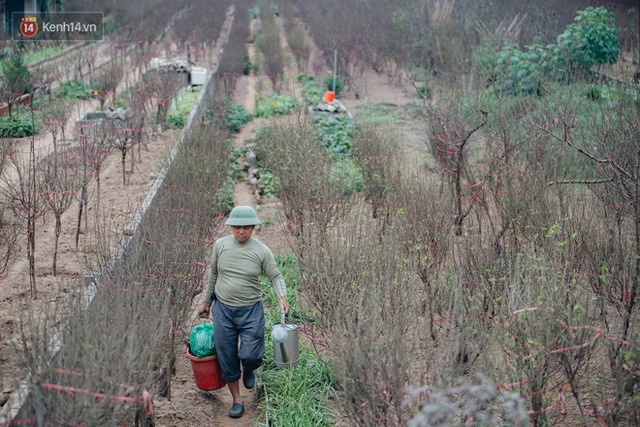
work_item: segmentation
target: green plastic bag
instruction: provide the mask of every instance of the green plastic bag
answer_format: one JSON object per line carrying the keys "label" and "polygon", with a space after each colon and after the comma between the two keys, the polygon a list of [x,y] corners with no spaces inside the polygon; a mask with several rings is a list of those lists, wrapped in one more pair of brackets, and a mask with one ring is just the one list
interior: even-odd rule
{"label": "green plastic bag", "polygon": [[214,339],[214,327],[212,323],[203,322],[201,325],[196,325],[191,329],[189,342],[191,354],[198,358],[202,358],[216,354]]}

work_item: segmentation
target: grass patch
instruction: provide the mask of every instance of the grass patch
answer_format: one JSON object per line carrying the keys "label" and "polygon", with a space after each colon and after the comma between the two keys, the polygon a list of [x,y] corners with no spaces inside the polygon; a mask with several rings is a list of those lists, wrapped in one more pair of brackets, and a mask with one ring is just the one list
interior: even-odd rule
{"label": "grass patch", "polygon": [[[36,50],[25,52],[21,55],[25,64],[29,65],[45,59],[50,58],[58,54],[67,49],[67,46],[61,45],[49,45]],[[11,54],[11,49],[5,49],[3,52],[6,58]],[[0,74],[4,74],[3,65],[1,60],[0,63]]]}
{"label": "grass patch", "polygon": [[200,91],[200,88],[194,88],[190,91],[186,90],[176,102],[176,108],[171,110],[167,118],[167,122],[170,128],[175,129],[181,129],[183,128],[192,109],[197,100],[198,95]]}
{"label": "grass patch", "polygon": [[[258,425],[263,426],[272,425],[281,427],[328,426],[335,425],[335,411],[329,403],[334,394],[333,381],[333,374],[329,364],[321,358],[308,346],[302,341],[299,349],[300,359],[298,365],[290,368],[279,368],[275,366],[272,343],[270,336],[273,325],[279,321],[279,309],[275,294],[268,280],[264,278],[262,282],[267,322],[266,327],[266,345],[264,361],[262,368],[261,381],[266,391],[260,397],[259,405],[263,419]],[[298,287],[298,271],[296,258],[293,254],[276,256],[276,260],[287,285],[287,298],[291,305],[290,317],[294,319],[305,318],[303,314],[295,303],[296,299],[295,295]]]}
{"label": "grass patch", "polygon": [[333,393],[331,370],[327,363],[317,358],[313,352],[303,345],[301,349],[300,362],[296,367],[284,369],[276,368],[273,362],[273,349],[268,346],[264,357],[272,361],[263,365],[262,381],[267,391],[266,396],[261,399],[259,406],[262,413],[268,416],[268,422],[261,422],[260,426],[273,425],[283,427],[289,426],[296,427],[311,426],[315,427],[326,426],[334,426],[335,411],[328,405]]}
{"label": "grass patch", "polygon": [[355,107],[355,113],[359,120],[370,123],[389,124],[397,122],[401,118],[398,114],[398,106],[395,104],[382,102],[384,103],[368,103]]}
{"label": "grass patch", "polygon": [[74,79],[75,80],[63,81],[60,86],[60,89],[56,95],[67,98],[71,100],[87,100],[93,97],[92,92],[93,87],[89,83]]}
{"label": "grass patch", "polygon": [[294,98],[273,93],[273,94],[266,96],[257,96],[256,108],[254,114],[255,117],[270,117],[278,115],[285,115],[291,113],[295,110],[296,102]]}
{"label": "grass patch", "polygon": [[37,50],[31,51],[23,55],[24,61],[27,64],[31,64],[45,59],[50,58],[62,52],[68,48],[68,46],[62,45],[55,45],[51,46],[47,46]]}

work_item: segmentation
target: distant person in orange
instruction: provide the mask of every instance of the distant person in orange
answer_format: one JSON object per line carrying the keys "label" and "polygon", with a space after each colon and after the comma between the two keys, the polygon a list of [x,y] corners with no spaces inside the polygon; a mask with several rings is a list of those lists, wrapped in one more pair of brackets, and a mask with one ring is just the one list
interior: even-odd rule
{"label": "distant person in orange", "polygon": [[229,412],[229,417],[238,418],[244,414],[244,406],[240,395],[239,380],[242,375],[244,387],[251,390],[255,383],[255,371],[261,364],[265,349],[265,321],[262,298],[262,291],[259,276],[263,274],[269,278],[279,299],[279,307],[282,312],[289,313],[290,307],[286,299],[286,285],[276,264],[272,251],[263,242],[251,237],[256,225],[262,224],[253,208],[246,206],[235,206],[225,224],[231,226],[233,234],[219,239],[213,245],[211,266],[208,284],[198,311],[199,316],[208,316],[211,311],[213,319],[216,354],[220,365],[222,378],[227,381],[233,400],[233,404]]}

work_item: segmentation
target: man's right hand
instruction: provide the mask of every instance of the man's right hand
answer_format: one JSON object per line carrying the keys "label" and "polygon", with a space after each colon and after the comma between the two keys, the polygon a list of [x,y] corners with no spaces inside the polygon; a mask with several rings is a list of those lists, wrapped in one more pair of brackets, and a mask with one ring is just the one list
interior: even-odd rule
{"label": "man's right hand", "polygon": [[203,302],[199,305],[197,313],[199,317],[209,317],[211,308],[211,303]]}

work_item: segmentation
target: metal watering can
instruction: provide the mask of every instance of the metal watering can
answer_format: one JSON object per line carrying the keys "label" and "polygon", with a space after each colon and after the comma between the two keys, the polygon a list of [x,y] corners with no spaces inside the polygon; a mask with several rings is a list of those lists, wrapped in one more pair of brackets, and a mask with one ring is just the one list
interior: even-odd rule
{"label": "metal watering can", "polygon": [[299,338],[297,325],[286,323],[285,314],[283,311],[281,314],[281,321],[273,326],[271,336],[274,346],[274,361],[277,367],[289,367],[296,366],[299,361]]}

